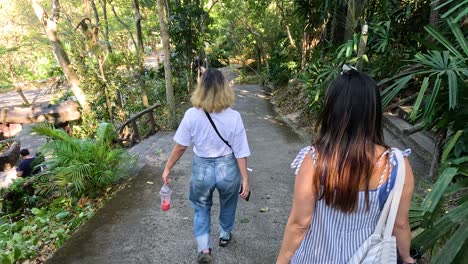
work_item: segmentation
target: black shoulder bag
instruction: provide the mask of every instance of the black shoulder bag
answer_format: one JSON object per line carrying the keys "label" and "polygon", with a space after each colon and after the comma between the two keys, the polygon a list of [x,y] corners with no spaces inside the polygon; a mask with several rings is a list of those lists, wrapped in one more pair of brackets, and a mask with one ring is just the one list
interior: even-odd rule
{"label": "black shoulder bag", "polygon": [[232,149],[231,145],[222,137],[213,121],[210,115],[206,110],[205,113],[209,120],[212,126],[219,137],[224,143]]}

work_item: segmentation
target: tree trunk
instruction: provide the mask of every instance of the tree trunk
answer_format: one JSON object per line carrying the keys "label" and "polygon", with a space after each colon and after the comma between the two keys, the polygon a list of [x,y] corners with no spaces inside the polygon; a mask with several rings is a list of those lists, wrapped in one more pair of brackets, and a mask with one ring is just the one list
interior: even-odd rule
{"label": "tree trunk", "polygon": [[307,56],[308,44],[309,36],[308,32],[304,30],[303,35],[303,37],[301,47],[301,69],[304,69],[306,65],[307,60]]}
{"label": "tree trunk", "polygon": [[344,42],[345,42],[350,39],[352,39],[354,32],[355,10],[355,2],[360,0],[349,0],[348,3],[347,8],[346,23],[344,35]]}
{"label": "tree trunk", "polygon": [[163,0],[157,0],[158,14],[160,25],[161,36],[163,44],[164,55],[165,55],[164,61],[164,65],[166,86],[166,97],[169,110],[168,125],[169,128],[174,128],[176,123],[175,108],[175,101],[173,88],[172,81],[172,77],[170,57],[170,50],[169,35],[167,23],[167,18],[165,5]]}
{"label": "tree trunk", "polygon": [[290,30],[289,26],[286,20],[283,7],[283,2],[281,2],[281,7],[278,2],[277,5],[277,7],[280,11],[282,22],[283,24],[284,22],[285,27],[291,47],[294,49],[296,49],[296,45],[293,38],[291,33]]}
{"label": "tree trunk", "polygon": [[435,27],[436,27],[437,22],[439,14],[439,10],[435,10],[440,2],[439,1],[435,1],[430,4],[430,9],[429,24]]}
{"label": "tree trunk", "polygon": [[261,74],[261,70],[262,56],[262,49],[258,43],[257,41],[256,48],[257,64],[257,72],[260,79]]}
{"label": "tree trunk", "polygon": [[40,107],[24,108],[22,109],[4,110],[1,122],[5,124],[19,124],[34,123],[38,123],[46,121],[50,123],[54,123],[56,124],[79,119],[81,115],[78,109],[78,104],[72,100],[68,100],[57,105]]}
{"label": "tree trunk", "polygon": [[92,10],[93,10],[94,20],[95,18],[95,24],[98,25],[99,25],[100,19],[99,20],[99,15],[95,4],[95,0],[91,0],[90,2]]}
{"label": "tree trunk", "polygon": [[330,43],[334,43],[336,31],[337,23],[338,18],[337,17],[338,4],[335,4],[335,5],[332,17],[331,19],[332,19],[330,27]]}
{"label": "tree trunk", "polygon": [[362,58],[365,53],[367,44],[368,36],[368,26],[366,23],[362,28],[361,35],[358,47],[357,55],[359,59],[356,66],[358,70],[360,70],[361,72],[363,65],[363,58]]}
{"label": "tree trunk", "polygon": [[363,8],[367,3],[367,0],[349,0],[348,2],[347,11],[346,24],[344,37],[344,41],[346,41],[352,39],[354,34],[355,22],[361,15]]}
{"label": "tree trunk", "polygon": [[140,13],[139,4],[138,0],[133,0],[133,6],[135,21],[137,36],[137,44],[139,48],[141,51],[142,52],[144,51],[143,38],[141,23],[142,18]]}
{"label": "tree trunk", "polygon": [[107,48],[110,54],[111,52],[112,54],[112,48],[110,44],[109,37],[109,27],[107,13],[107,0],[102,0],[101,3],[102,8],[103,12],[104,26],[104,36]]}
{"label": "tree trunk", "polygon": [[57,35],[57,24],[54,18],[58,18],[58,11],[55,10],[55,6],[59,6],[58,4],[58,0],[54,0],[54,14],[57,14],[57,16],[50,18],[43,8],[38,2],[37,0],[29,0],[29,2],[33,8],[35,13],[45,30],[48,38],[51,44],[53,52],[62,69],[70,84],[72,92],[76,97],[80,105],[84,111],[89,111],[90,107],[85,95],[83,91],[80,87],[80,82],[76,74],[70,66],[70,61]]}

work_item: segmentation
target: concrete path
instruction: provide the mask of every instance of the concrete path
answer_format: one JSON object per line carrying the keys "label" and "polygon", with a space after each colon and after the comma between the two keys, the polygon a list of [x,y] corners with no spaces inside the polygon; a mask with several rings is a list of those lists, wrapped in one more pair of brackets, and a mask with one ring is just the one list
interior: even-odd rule
{"label": "concrete path", "polygon": [[[173,200],[171,209],[165,212],[160,210],[158,193],[161,186],[160,176],[165,162],[173,146],[173,133],[165,132],[157,134],[132,148],[131,152],[139,155],[138,175],[129,180],[125,189],[121,191],[49,259],[48,264],[76,263],[85,264],[107,263],[112,264],[145,263],[196,263],[196,244],[192,236],[192,222],[193,212],[188,197],[192,151],[187,152],[172,171]],[[252,195],[249,202],[240,201],[238,208],[233,242],[226,248],[219,248],[217,244],[217,216],[219,212],[219,204],[215,195],[212,216],[212,238],[214,263],[274,263],[280,244],[292,201],[294,178],[289,165],[300,149],[305,145],[294,132],[281,121],[277,120],[268,98],[264,96],[260,87],[255,85],[236,85],[237,99],[235,109],[241,112],[247,132],[252,155],[249,159]],[[390,144],[402,148],[401,144],[393,138],[388,138]],[[231,80],[234,76],[228,70],[225,74]],[[267,212],[259,212],[264,207]]]}
{"label": "concrete path", "polygon": [[[48,263],[196,263],[196,245],[192,235],[192,222],[193,212],[188,199],[190,172],[191,151],[185,154],[173,170],[172,177],[173,200],[171,210],[164,212],[160,210],[158,193],[161,186],[160,180],[161,170],[173,145],[172,137],[174,133],[159,133],[133,148],[132,152],[140,154],[139,167],[143,167],[139,174],[128,182],[127,187],[121,191],[51,258]],[[236,109],[241,112],[252,152],[249,162],[252,193],[250,202],[240,201],[238,208],[235,229],[233,233],[234,241],[226,248],[218,248],[217,243],[217,216],[219,212],[219,202],[214,203],[212,215],[212,228],[213,254],[215,263],[274,263],[291,204],[294,179],[288,165],[303,145],[298,136],[283,123],[275,119],[275,114],[267,98],[263,96],[259,85],[235,86],[237,93]],[[260,208],[267,208],[268,212],[260,212]]]}

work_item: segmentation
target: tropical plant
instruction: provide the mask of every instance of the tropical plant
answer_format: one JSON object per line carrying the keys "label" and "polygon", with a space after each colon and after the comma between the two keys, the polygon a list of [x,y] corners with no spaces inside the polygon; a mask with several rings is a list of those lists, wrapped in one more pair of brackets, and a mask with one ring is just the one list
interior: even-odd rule
{"label": "tropical plant", "polygon": [[10,215],[0,217],[0,263],[24,263],[25,260],[32,259],[41,255],[47,256],[51,250],[60,246],[66,241],[77,228],[93,216],[95,208],[90,204],[83,206],[75,205],[71,205],[71,199],[61,197],[52,201],[48,206],[33,208],[18,221],[13,221]]}
{"label": "tropical plant", "polygon": [[62,195],[67,195],[72,197],[93,196],[107,186],[124,176],[131,168],[135,160],[127,151],[112,144],[115,137],[115,132],[112,125],[107,123],[100,123],[97,129],[95,139],[77,139],[70,136],[63,130],[53,128],[49,125],[45,124],[41,124],[35,127],[34,131],[39,134],[49,137],[51,139],[40,149],[46,158],[42,165],[46,167],[47,181],[44,185],[43,192],[57,192]]}
{"label": "tropical plant", "polygon": [[318,60],[318,62],[308,65],[306,69],[299,74],[299,81],[303,84],[305,89],[306,89],[309,100],[309,107],[311,111],[319,113],[322,108],[324,95],[327,88],[330,83],[334,79],[339,75],[339,71],[340,67],[345,61],[339,56],[334,60],[326,61],[322,63]]}
{"label": "tropical plant", "polygon": [[[432,26],[425,26],[426,31],[443,46],[446,50],[432,50],[427,53],[417,53],[413,61],[416,65],[416,69],[398,75],[392,78],[384,80],[379,84],[396,79],[395,82],[382,91],[383,101],[383,107],[388,106],[395,96],[403,89],[409,85],[413,80],[420,81],[415,78],[423,79],[420,89],[418,97],[415,103],[410,117],[413,121],[420,120],[426,127],[431,128],[438,124],[434,121],[439,121],[444,117],[443,113],[456,108],[460,99],[459,93],[464,91],[466,86],[466,79],[468,76],[468,67],[467,63],[468,53],[468,44],[458,24],[456,24],[449,20],[448,23],[456,43],[452,44],[447,38]],[[432,86],[429,96],[425,96],[430,86]],[[462,96],[461,100],[466,100]]]}
{"label": "tropical plant", "polygon": [[394,79],[395,82],[382,91],[384,107],[388,106],[396,95],[408,87],[420,86],[409,117],[411,121],[419,123],[420,127],[435,131],[440,139],[439,144],[444,146],[440,156],[439,175],[426,197],[422,198],[416,195],[410,211],[410,222],[415,235],[412,243],[414,247],[431,252],[431,263],[461,263],[461,259],[466,259],[466,250],[468,246],[468,225],[466,221],[468,214],[468,200],[466,194],[468,186],[468,125],[466,121],[468,117],[468,92],[466,88],[466,80],[468,76],[468,43],[459,25],[450,19],[446,20],[452,34],[444,34],[429,24],[425,29],[436,43],[429,46],[433,49],[424,53],[420,52],[414,56],[412,67],[392,78],[383,80],[380,85]]}
{"label": "tropical plant", "polygon": [[5,214],[10,214],[11,218],[21,214],[25,208],[29,208],[36,205],[40,197],[37,197],[34,193],[33,184],[34,180],[33,176],[27,179],[21,177],[17,179],[7,188],[0,189],[0,215]]}
{"label": "tropical plant", "polygon": [[410,210],[410,223],[412,228],[416,234],[412,241],[413,247],[432,252],[431,263],[462,263],[462,259],[466,259],[466,250],[468,247],[468,200],[466,195],[466,191],[468,187],[468,155],[457,157],[450,154],[458,142],[460,142],[463,134],[467,137],[468,129],[464,131],[460,130],[452,135],[446,145],[441,160],[441,173],[436,181],[431,188],[431,190],[424,199],[415,199]]}
{"label": "tropical plant", "polygon": [[444,2],[442,4],[438,5],[435,9],[435,10],[439,10],[445,7],[445,8],[450,7],[447,11],[442,14],[441,18],[446,19],[444,18],[453,17],[453,23],[457,23],[468,14],[468,1],[466,0],[458,1],[460,0],[451,0],[443,1],[437,0],[432,2],[432,4],[436,4],[440,2]]}

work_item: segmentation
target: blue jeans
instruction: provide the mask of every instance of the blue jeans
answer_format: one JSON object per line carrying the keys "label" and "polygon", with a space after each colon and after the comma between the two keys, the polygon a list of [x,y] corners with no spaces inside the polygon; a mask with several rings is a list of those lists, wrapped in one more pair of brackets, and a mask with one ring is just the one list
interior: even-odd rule
{"label": "blue jeans", "polygon": [[231,153],[230,155],[213,158],[204,158],[194,155],[192,166],[192,175],[190,183],[190,191],[189,198],[194,209],[194,235],[198,245],[198,252],[211,247],[210,235],[211,217],[212,196],[215,189],[218,190],[220,201],[219,228],[219,238],[229,239],[229,233],[233,230],[240,186],[240,173],[236,159]]}

